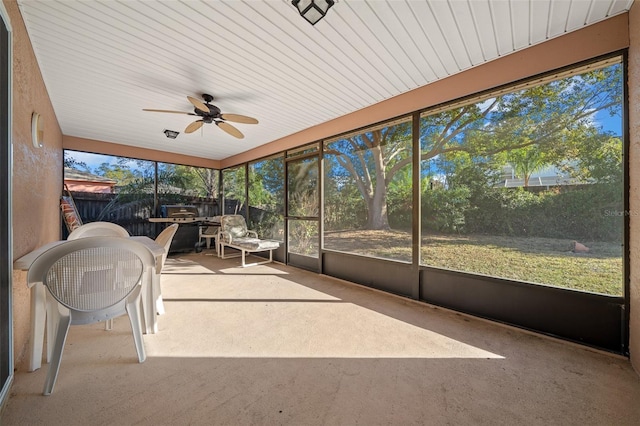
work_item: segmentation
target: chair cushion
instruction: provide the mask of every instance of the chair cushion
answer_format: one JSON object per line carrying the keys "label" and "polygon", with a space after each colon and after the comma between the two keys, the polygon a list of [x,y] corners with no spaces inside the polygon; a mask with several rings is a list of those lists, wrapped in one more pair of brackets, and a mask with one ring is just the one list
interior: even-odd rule
{"label": "chair cushion", "polygon": [[280,242],[275,240],[262,240],[257,238],[245,237],[239,238],[233,238],[230,245],[242,248],[246,250],[254,251],[265,250],[271,250],[276,249],[280,246]]}
{"label": "chair cushion", "polygon": [[248,231],[244,217],[237,215],[228,215],[222,217],[221,222],[222,229],[227,233],[234,239],[237,238],[245,237]]}

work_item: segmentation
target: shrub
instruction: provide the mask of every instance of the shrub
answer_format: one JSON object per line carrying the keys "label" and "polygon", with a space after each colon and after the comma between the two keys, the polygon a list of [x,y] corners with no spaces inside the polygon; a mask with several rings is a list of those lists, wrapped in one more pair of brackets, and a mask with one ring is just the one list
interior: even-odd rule
{"label": "shrub", "polygon": [[558,187],[535,194],[522,188],[511,189],[507,188],[493,188],[477,194],[470,199],[471,205],[466,211],[464,231],[471,233],[480,233],[500,235],[562,238],[592,241],[620,241],[622,226],[622,192],[617,184],[592,184],[574,188]]}
{"label": "shrub", "polygon": [[453,189],[446,189],[442,187],[438,187],[424,191],[422,197],[422,208],[423,230],[431,230],[441,232],[461,232],[466,225],[465,216],[470,207],[470,191],[468,187],[464,186],[459,186]]}

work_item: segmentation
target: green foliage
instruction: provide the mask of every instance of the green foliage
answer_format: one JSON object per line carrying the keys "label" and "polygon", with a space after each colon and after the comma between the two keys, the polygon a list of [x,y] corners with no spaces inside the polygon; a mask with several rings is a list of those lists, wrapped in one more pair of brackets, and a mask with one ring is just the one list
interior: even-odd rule
{"label": "green foliage", "polygon": [[556,194],[547,194],[540,214],[546,214],[548,218],[544,223],[545,229],[539,229],[541,236],[550,236],[559,235],[569,238],[597,241],[605,241],[622,242],[622,215],[623,197],[622,186],[618,183],[589,184],[574,190],[560,192]]}
{"label": "green foliage", "polygon": [[[522,188],[488,188],[483,191],[474,193],[470,203],[471,207],[465,212],[465,232],[485,234],[529,236],[536,235],[537,226],[535,222],[537,205],[541,202],[541,197]],[[539,219],[543,222],[544,218]]]}
{"label": "green foliage", "polygon": [[367,213],[366,203],[359,190],[353,176],[340,166],[335,154],[325,154],[324,161],[325,166],[324,193],[324,221],[325,231],[332,231],[363,228],[366,225]]}
{"label": "green foliage", "polygon": [[358,191],[355,185],[345,185],[338,189],[325,180],[324,215],[324,223],[326,231],[333,231],[349,229],[360,229],[365,227],[367,217],[366,215],[367,211],[365,202]]}
{"label": "green foliage", "polygon": [[256,231],[261,238],[269,238],[284,241],[284,164],[283,157],[276,157],[249,164],[248,201],[249,207],[249,226]]}
{"label": "green foliage", "polygon": [[244,205],[246,200],[245,189],[246,189],[245,166],[238,166],[233,168],[222,170],[222,177],[223,199],[224,205],[223,214],[235,214],[242,211]]}
{"label": "green foliage", "polygon": [[289,216],[307,217],[317,217],[319,214],[319,198],[318,189],[319,185],[318,174],[318,161],[316,157],[300,160],[287,163],[288,171],[288,212]]}
{"label": "green foliage", "polygon": [[295,220],[289,221],[288,228],[288,251],[292,253],[314,257],[318,257],[318,227],[316,221],[306,220]]}
{"label": "green foliage", "polygon": [[411,167],[407,166],[395,174],[393,181],[389,182],[387,193],[387,209],[389,220],[389,225],[395,229],[411,229],[412,219],[413,194],[412,193],[412,178]]}
{"label": "green foliage", "polygon": [[345,175],[343,171],[347,173],[357,189],[366,207],[367,218],[366,227],[370,229],[384,229],[389,227],[387,212],[388,200],[387,201],[388,186],[394,179],[395,175],[406,167],[411,165],[411,155],[412,129],[410,120],[405,120],[388,126],[373,128],[367,131],[332,142],[326,146],[325,156],[330,157],[335,165],[331,170],[337,174],[338,179],[343,179]]}
{"label": "green foliage", "polygon": [[258,208],[250,207],[248,225],[250,229],[255,230],[260,238],[277,239],[275,240],[284,241],[284,216],[280,214]]}
{"label": "green foliage", "polygon": [[86,163],[78,160],[72,157],[71,152],[65,149],[64,154],[63,163],[64,167],[90,172],[90,169]]}
{"label": "green foliage", "polygon": [[557,188],[537,194],[521,188],[492,188],[470,198],[471,207],[465,211],[465,232],[498,235],[562,238],[590,241],[621,241],[622,231],[622,218],[620,213],[622,204],[622,191],[619,184],[599,184],[583,185],[577,188]]}
{"label": "green foliage", "polygon": [[590,137],[584,139],[582,143],[577,147],[575,156],[577,159],[575,164],[566,165],[562,165],[562,168],[573,177],[581,181],[588,181],[606,183],[622,182],[623,176],[623,146],[621,138],[605,134],[595,134]]}
{"label": "green foliage", "polygon": [[423,231],[452,232],[460,232],[464,229],[465,221],[465,215],[470,207],[470,189],[465,186],[459,186],[453,189],[446,189],[440,186],[425,190],[422,194],[422,223]]}
{"label": "green foliage", "polygon": [[[211,169],[201,168],[165,163],[157,163],[158,172],[156,177],[156,163],[144,160],[134,160],[127,158],[96,155],[96,158],[104,157],[109,161],[104,161],[92,170],[83,162],[75,160],[72,151],[65,151],[65,166],[84,170],[116,181],[116,194],[101,211],[94,214],[100,220],[104,220],[113,216],[117,211],[119,215],[134,215],[138,216],[142,214],[146,217],[157,214],[153,210],[156,192],[159,205],[166,204],[192,204],[196,199],[199,203],[216,197],[218,185],[218,171]],[[204,210],[210,214],[213,210],[212,206],[205,206]]]}
{"label": "green foliage", "polygon": [[530,145],[526,147],[508,151],[506,158],[509,163],[513,168],[518,178],[524,179],[524,186],[529,187],[529,180],[532,174],[542,169],[549,164],[548,156],[542,151],[538,145]]}

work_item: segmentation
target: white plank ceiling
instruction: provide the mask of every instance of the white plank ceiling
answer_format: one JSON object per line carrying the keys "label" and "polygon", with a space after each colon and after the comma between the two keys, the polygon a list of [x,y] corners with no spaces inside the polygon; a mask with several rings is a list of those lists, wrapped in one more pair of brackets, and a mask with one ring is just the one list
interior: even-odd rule
{"label": "white plank ceiling", "polygon": [[[287,0],[251,1],[139,0],[17,0],[63,134],[220,160],[354,111],[478,65],[627,11],[634,0],[339,0],[322,21],[311,27]],[[202,93],[210,93],[223,113],[235,113],[258,118],[259,124],[234,124],[246,137],[238,140],[210,123],[190,135],[183,131],[197,116],[144,112],[142,108],[194,111],[186,96],[201,98]],[[177,140],[166,139],[163,129],[180,130]]]}

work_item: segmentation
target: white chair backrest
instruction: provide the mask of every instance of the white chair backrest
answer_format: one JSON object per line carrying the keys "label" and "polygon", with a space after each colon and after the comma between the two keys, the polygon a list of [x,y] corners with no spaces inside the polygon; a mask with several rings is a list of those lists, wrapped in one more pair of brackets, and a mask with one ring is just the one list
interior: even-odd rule
{"label": "white chair backrest", "polygon": [[221,217],[221,231],[222,231],[228,234],[233,238],[241,238],[246,236],[248,231],[247,227],[246,222],[243,216],[239,215],[225,215]]}
{"label": "white chair backrest", "polygon": [[93,222],[82,225],[71,232],[67,238],[69,240],[74,240],[79,238],[83,238],[97,236],[103,236],[128,237],[130,236],[127,230],[121,226],[110,222],[100,222]]}
{"label": "white chair backrest", "polygon": [[162,265],[156,265],[157,270],[160,271],[163,266],[169,251],[171,243],[180,225],[175,223],[165,228],[156,238],[155,242],[164,247],[165,251],[162,257]]}
{"label": "white chair backrest", "polygon": [[[124,300],[140,284],[143,271],[153,265],[154,257],[144,245],[128,239],[108,237],[90,237],[67,241],[51,248],[39,256],[28,271],[27,279],[28,283],[41,282],[48,288],[52,296],[60,303],[71,310],[80,312],[97,311],[111,307]],[[104,316],[95,321],[104,320]]]}

